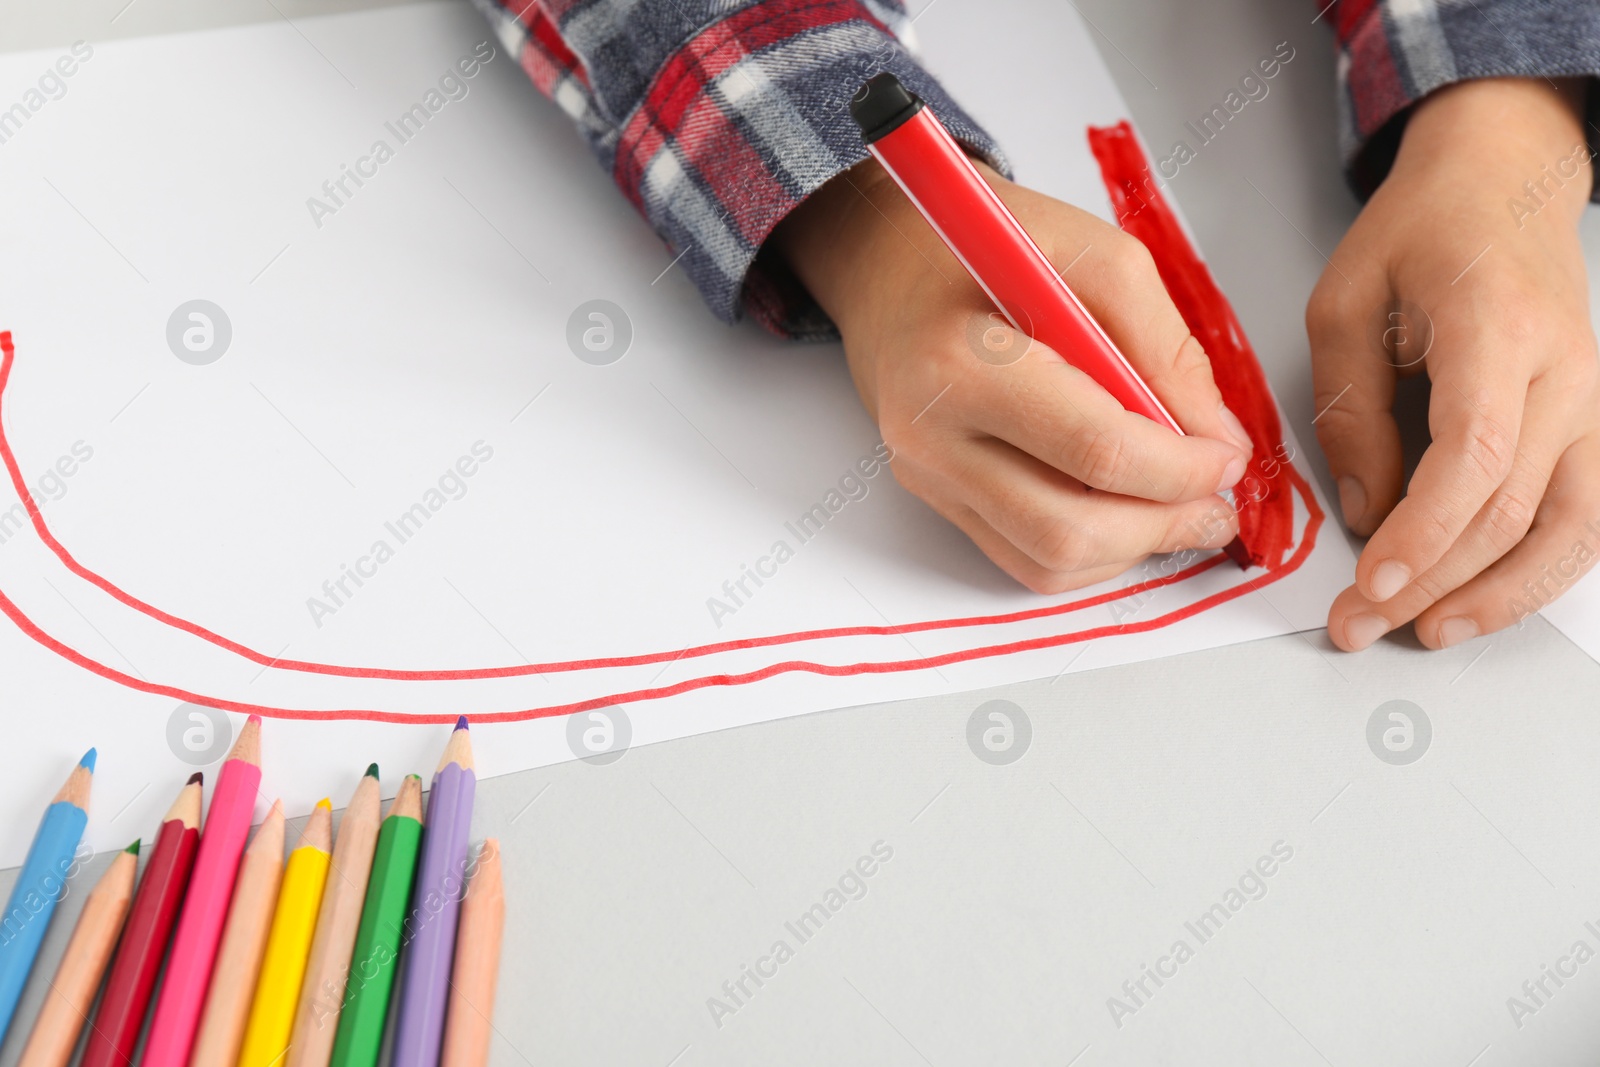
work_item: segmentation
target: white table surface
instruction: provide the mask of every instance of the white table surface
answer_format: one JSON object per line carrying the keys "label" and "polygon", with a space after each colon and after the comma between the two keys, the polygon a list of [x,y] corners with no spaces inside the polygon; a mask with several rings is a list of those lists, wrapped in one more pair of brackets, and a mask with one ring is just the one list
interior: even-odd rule
{"label": "white table surface", "polygon": [[[511,902],[493,1062],[673,1065],[773,1063],[967,1064],[1567,1065],[1600,1056],[1600,962],[1583,966],[1517,1027],[1506,1003],[1581,938],[1600,949],[1600,823],[1600,724],[1592,713],[1600,667],[1538,618],[1518,631],[1432,654],[1402,632],[1357,657],[1338,653],[1319,632],[978,693],[817,714],[634,750],[606,767],[576,763],[488,780],[479,791],[476,833],[503,837]],[[1313,440],[1303,300],[1357,208],[1337,171],[1330,38],[1310,2],[1081,0],[1148,145],[1165,146],[1280,40],[1294,44],[1296,60],[1171,186],[1304,442]],[[0,51],[356,10],[367,2],[122,0],[0,0]],[[967,748],[967,721],[979,704],[1000,697],[1022,707],[1032,723],[1031,745],[1019,762],[993,767]],[[1411,701],[1433,724],[1428,754],[1406,767],[1381,762],[1367,744],[1368,718],[1389,700]],[[1280,840],[1294,856],[1204,945],[1185,929]],[[894,855],[804,944],[785,928],[881,840]],[[1197,951],[1118,1028],[1106,1003],[1181,937]],[[706,1004],[782,937],[796,954],[718,1026]],[[917,26],[929,46],[948,47],[991,0],[934,0]],[[48,966],[65,943],[81,894],[59,911],[42,958]],[[1600,224],[1589,218],[1591,268],[1599,266]],[[13,1063],[20,1033],[0,1053]]]}

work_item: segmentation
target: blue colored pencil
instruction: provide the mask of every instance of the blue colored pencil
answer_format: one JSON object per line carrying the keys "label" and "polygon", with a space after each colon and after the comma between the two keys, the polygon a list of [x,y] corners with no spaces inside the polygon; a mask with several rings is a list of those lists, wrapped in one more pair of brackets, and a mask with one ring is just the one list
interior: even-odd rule
{"label": "blue colored pencil", "polygon": [[88,820],[87,809],[97,752],[91,748],[80,760],[46,810],[0,921],[0,1040],[8,1029],[56,905],[64,894],[75,863],[75,856]]}

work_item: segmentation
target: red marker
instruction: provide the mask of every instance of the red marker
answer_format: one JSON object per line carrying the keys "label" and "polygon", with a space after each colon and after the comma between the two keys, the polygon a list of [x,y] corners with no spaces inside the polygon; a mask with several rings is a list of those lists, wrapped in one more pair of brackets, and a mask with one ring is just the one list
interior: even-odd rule
{"label": "red marker", "polygon": [[[884,168],[1014,328],[1046,345],[1107,390],[1123,407],[1184,434],[1183,430],[1079,300],[1028,233],[975,168],[970,159],[922,100],[905,88],[893,74],[883,73],[866,82],[851,101],[851,114],[859,126],[868,151]],[[1248,565],[1248,552],[1237,538],[1225,551],[1242,566]]]}

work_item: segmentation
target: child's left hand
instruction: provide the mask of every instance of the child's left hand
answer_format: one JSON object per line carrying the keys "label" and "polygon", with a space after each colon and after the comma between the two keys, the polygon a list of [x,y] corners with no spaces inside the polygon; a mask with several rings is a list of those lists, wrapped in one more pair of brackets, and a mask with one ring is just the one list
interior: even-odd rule
{"label": "child's left hand", "polygon": [[[1498,79],[1462,83],[1433,93],[1411,115],[1394,168],[1336,251],[1307,308],[1319,436],[1339,485],[1343,515],[1354,533],[1370,536],[1351,585],[1331,606],[1328,632],[1341,648],[1357,651],[1412,619],[1420,642],[1441,649],[1519,621],[1568,589],[1600,553],[1600,375],[1577,221],[1588,200],[1592,181],[1577,90],[1534,80]],[[1428,419],[1431,442],[1408,484],[1404,483],[1399,430],[1391,412],[1397,376],[1426,370],[1432,384]],[[1411,342],[1386,354],[1373,338],[1385,333],[1381,316],[1396,299],[1406,301],[1387,340]],[[1528,196],[1529,181],[1545,185],[1537,201]]]}

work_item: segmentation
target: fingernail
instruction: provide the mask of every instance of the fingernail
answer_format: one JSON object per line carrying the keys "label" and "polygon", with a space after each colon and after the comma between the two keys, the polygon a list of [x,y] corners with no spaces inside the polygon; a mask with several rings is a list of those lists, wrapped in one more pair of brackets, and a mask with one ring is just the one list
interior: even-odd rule
{"label": "fingernail", "polygon": [[1447,648],[1466,642],[1478,636],[1480,632],[1478,624],[1472,618],[1456,616],[1448,618],[1442,621],[1439,628],[1439,637],[1441,648]]}
{"label": "fingernail", "polygon": [[1347,526],[1353,529],[1364,518],[1367,508],[1367,495],[1361,482],[1353,476],[1347,475],[1339,478],[1337,482],[1342,513]]}
{"label": "fingernail", "polygon": [[1230,461],[1224,471],[1216,492],[1221,492],[1234,486],[1241,480],[1244,474],[1246,464],[1244,459],[1237,457]]}
{"label": "fingernail", "polygon": [[1248,453],[1253,453],[1254,447],[1252,439],[1240,420],[1224,402],[1219,407],[1219,416],[1229,432],[1240,446]]}
{"label": "fingernail", "polygon": [[1373,600],[1379,602],[1388,600],[1401,590],[1411,580],[1411,571],[1406,565],[1395,560],[1386,560],[1375,568],[1370,584]]}
{"label": "fingernail", "polygon": [[1358,651],[1366,648],[1383,636],[1390,629],[1387,620],[1377,614],[1363,613],[1346,619],[1343,628],[1347,646],[1353,651]]}

